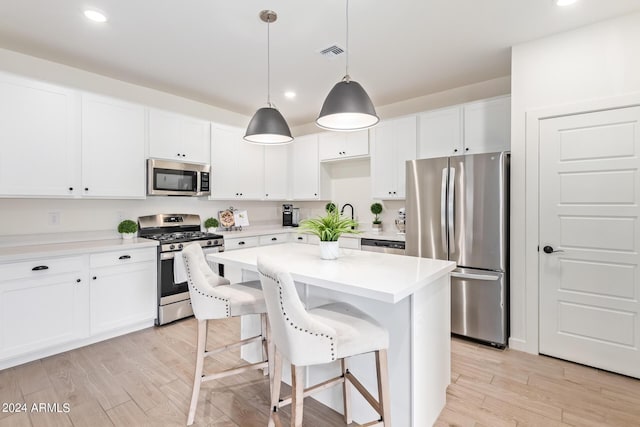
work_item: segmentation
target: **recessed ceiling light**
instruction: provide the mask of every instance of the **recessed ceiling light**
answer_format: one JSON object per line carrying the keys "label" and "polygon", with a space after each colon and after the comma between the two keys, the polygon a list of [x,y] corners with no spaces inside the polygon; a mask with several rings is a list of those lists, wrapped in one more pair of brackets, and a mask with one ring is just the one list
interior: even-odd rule
{"label": "recessed ceiling light", "polygon": [[284,94],[284,96],[288,99],[294,99],[296,97],[296,93],[292,91],[286,91]]}
{"label": "recessed ceiling light", "polygon": [[105,14],[99,11],[95,10],[88,9],[84,11],[84,13],[85,17],[92,21],[96,22],[103,23],[107,21],[107,18]]}
{"label": "recessed ceiling light", "polygon": [[568,6],[573,4],[577,2],[577,0],[556,0],[556,4],[559,6]]}

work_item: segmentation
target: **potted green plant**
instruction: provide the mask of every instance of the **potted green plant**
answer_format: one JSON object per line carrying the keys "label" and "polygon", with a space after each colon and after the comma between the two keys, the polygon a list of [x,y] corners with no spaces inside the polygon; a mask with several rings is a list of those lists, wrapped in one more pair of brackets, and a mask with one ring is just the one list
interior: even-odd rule
{"label": "potted green plant", "polygon": [[379,216],[382,212],[383,208],[382,204],[375,202],[370,207],[371,213],[374,214],[374,219],[372,223],[372,231],[377,232],[383,231],[382,230],[382,222]]}
{"label": "potted green plant", "polygon": [[205,220],[204,225],[204,226],[208,233],[215,233],[218,226],[219,226],[219,222],[217,218],[210,217]]}
{"label": "potted green plant", "polygon": [[131,220],[124,220],[119,223],[117,230],[121,235],[123,239],[129,239],[133,238],[138,230],[138,226],[136,222]]}
{"label": "potted green plant", "polygon": [[314,218],[306,219],[300,222],[299,232],[306,232],[320,237],[320,257],[323,259],[337,259],[339,254],[338,239],[343,234],[356,234],[361,232],[352,228],[357,226],[357,222],[350,218],[341,216],[337,208],[331,209],[327,209],[327,215]]}
{"label": "potted green plant", "polygon": [[336,204],[332,202],[328,202],[325,206],[325,211],[328,212],[332,212],[337,210],[337,206]]}

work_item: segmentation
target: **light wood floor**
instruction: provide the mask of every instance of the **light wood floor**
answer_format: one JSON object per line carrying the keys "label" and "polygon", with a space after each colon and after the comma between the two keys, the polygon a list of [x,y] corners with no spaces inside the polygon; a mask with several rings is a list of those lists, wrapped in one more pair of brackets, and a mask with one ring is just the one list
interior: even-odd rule
{"label": "light wood floor", "polygon": [[[0,403],[26,403],[30,410],[32,403],[49,403],[70,404],[69,413],[0,413],[0,427],[41,426],[176,426],[185,424],[191,389],[195,347],[195,320],[187,319],[167,326],[152,328],[13,368],[0,371]],[[640,381],[550,358],[511,351],[501,351],[455,339],[452,343],[452,383],[448,390],[447,405],[436,425],[475,426],[640,426]],[[222,427],[265,427],[268,416],[268,380],[255,371],[236,377],[208,383],[203,386],[195,425]],[[305,399],[305,426],[344,426],[340,415],[310,399]],[[211,323],[209,340],[212,347],[239,335],[239,322],[234,320]],[[239,353],[209,361],[228,367],[240,364]],[[283,422],[288,423],[286,408],[283,412]]]}

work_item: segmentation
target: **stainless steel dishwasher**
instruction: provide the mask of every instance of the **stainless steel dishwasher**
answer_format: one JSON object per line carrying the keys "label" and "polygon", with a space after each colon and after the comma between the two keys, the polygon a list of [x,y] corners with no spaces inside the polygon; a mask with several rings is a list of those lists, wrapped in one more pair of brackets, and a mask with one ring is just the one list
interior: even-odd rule
{"label": "stainless steel dishwasher", "polygon": [[404,255],[405,253],[405,242],[401,241],[384,240],[376,239],[371,239],[361,238],[361,250],[366,251],[379,252]]}

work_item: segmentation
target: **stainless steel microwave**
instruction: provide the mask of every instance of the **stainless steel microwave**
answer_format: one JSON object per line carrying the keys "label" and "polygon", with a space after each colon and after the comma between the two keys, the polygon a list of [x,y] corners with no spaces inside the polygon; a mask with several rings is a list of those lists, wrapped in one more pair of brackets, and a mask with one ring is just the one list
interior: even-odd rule
{"label": "stainless steel microwave", "polygon": [[210,189],[210,165],[198,164],[157,159],[148,159],[147,164],[147,195],[153,195],[176,196],[206,196],[211,194]]}

